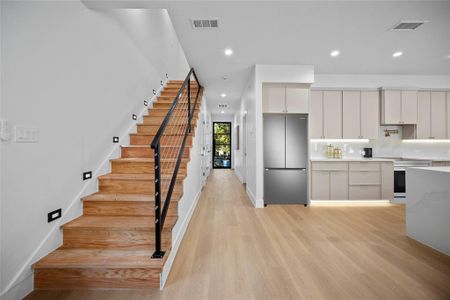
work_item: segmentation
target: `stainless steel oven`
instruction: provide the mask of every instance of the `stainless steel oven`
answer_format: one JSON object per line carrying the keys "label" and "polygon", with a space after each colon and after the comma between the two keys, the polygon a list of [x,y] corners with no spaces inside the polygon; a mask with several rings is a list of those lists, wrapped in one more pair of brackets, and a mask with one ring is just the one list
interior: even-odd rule
{"label": "stainless steel oven", "polygon": [[408,168],[413,167],[428,167],[432,165],[432,161],[422,160],[395,160],[394,163],[394,202],[401,203],[406,203],[406,193],[407,189],[406,180],[406,175]]}

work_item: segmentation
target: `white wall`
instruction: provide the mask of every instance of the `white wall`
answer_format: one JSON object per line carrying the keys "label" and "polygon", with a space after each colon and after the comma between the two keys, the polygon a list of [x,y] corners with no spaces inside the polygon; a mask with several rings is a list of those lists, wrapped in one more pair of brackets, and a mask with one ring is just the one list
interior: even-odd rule
{"label": "white wall", "polygon": [[[75,1],[59,3],[55,2],[1,2],[1,87],[1,118],[9,121],[10,126],[23,125],[39,128],[39,142],[31,144],[10,142],[1,142],[1,289],[5,298],[20,298],[25,292],[18,283],[22,281],[30,283],[30,264],[59,245],[61,238],[58,226],[81,212],[80,192],[88,194],[96,188],[96,179],[87,183],[81,180],[83,171],[96,170],[113,148],[112,137],[123,134],[132,123],[131,115],[144,110],[143,101],[150,98],[153,88],[158,89],[167,72],[172,79],[184,79],[189,67],[166,10],[136,10],[94,11]],[[47,224],[47,212],[61,207],[65,216],[59,221]]]}

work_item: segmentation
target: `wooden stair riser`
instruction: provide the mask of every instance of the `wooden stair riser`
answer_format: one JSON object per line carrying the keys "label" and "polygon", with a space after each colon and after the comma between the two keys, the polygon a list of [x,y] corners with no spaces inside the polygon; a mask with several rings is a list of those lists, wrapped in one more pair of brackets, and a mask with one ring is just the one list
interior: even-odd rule
{"label": "wooden stair riser", "polygon": [[[138,124],[137,127],[137,133],[150,134],[156,135],[160,127],[161,126],[154,125]],[[182,131],[186,127],[182,126],[170,126],[170,125],[166,127],[164,134],[168,135]],[[195,135],[195,132],[196,126],[191,126],[191,134]]]}
{"label": "wooden stair riser", "polygon": [[[157,108],[159,109],[149,109],[148,114],[148,116],[153,117],[153,116],[158,117],[165,117],[167,114],[169,110],[169,109],[162,108],[164,109]],[[174,113],[173,114],[179,117],[183,116],[184,117],[185,116],[187,120],[188,113],[187,109],[176,109]],[[198,113],[198,109],[196,109],[194,113],[194,118]]]}
{"label": "wooden stair riser", "polygon": [[[114,179],[99,179],[99,192],[108,192],[136,194],[153,194],[155,191],[155,185],[153,181],[137,181]],[[181,193],[183,188],[182,180],[178,179],[182,176],[177,176],[177,182],[174,188],[177,192]],[[163,185],[167,185],[166,181],[162,181]]]}
{"label": "wooden stair riser", "polygon": [[[151,162],[130,162],[124,161],[116,160],[111,162],[112,173],[121,174],[154,174],[154,170],[155,166],[153,161]],[[176,162],[161,161],[162,170],[174,170]],[[179,169],[179,174],[186,175],[187,171],[187,161],[181,161]]]}
{"label": "wooden stair riser", "polygon": [[[162,124],[164,117],[154,117],[144,116],[142,125],[143,124],[146,125],[155,125],[159,126]],[[183,120],[177,119],[171,119],[169,122],[168,126],[181,126],[186,125],[187,122],[185,121],[188,119],[181,119]],[[191,126],[196,126],[197,121],[197,117],[194,117],[191,121]]]}
{"label": "wooden stair riser", "polygon": [[34,289],[84,289],[88,288],[103,289],[132,288],[159,288],[160,282],[160,270],[148,268],[50,268],[46,269],[38,269],[34,271]]}
{"label": "wooden stair riser", "polygon": [[[171,101],[160,99],[162,100],[154,103],[153,104],[153,108],[162,109],[167,109],[167,110],[171,108],[173,100]],[[196,108],[196,109],[200,109],[200,103],[197,103]],[[192,108],[194,107],[193,104],[191,104]]]}
{"label": "wooden stair riser", "polygon": [[[154,156],[154,150],[147,146],[148,147],[122,147],[121,150],[121,157],[124,158],[153,158]],[[164,152],[166,157],[171,158],[177,158],[179,149],[177,148],[172,148],[162,147],[162,151]],[[186,146],[182,156],[183,159],[188,159],[190,156],[190,148]]]}
{"label": "wooden stair riser", "polygon": [[[63,228],[63,243],[62,248],[86,248],[131,249],[154,249],[155,236],[154,229],[142,230],[126,229],[122,230],[101,228]],[[171,230],[163,230],[162,237],[162,247],[165,249],[170,249],[171,245]]]}
{"label": "wooden stair riser", "polygon": [[[154,139],[154,135],[131,135],[130,138],[130,144],[133,145],[150,145]],[[183,138],[183,136],[179,135],[181,136],[163,136],[160,140],[160,144],[163,145],[181,145]],[[193,136],[189,135],[186,140],[186,146],[191,146],[192,144],[192,137]]]}
{"label": "wooden stair riser", "polygon": [[[151,201],[86,201],[83,204],[83,214],[93,216],[145,216],[154,217],[155,207],[155,203]],[[168,211],[166,216],[177,216],[177,210],[178,202],[175,198],[178,196],[172,196],[171,203]]]}

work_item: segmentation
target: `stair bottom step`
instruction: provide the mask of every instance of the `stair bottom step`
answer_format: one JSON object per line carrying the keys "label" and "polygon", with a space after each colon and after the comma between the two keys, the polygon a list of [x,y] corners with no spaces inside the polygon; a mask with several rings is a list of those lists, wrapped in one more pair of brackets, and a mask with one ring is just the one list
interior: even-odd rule
{"label": "stair bottom step", "polygon": [[75,268],[67,269],[55,268],[53,269],[39,269],[34,271],[34,287],[39,290],[58,289],[82,289],[91,288],[102,289],[106,288],[110,289],[139,288],[159,288],[160,282],[160,271],[156,269],[134,268]]}

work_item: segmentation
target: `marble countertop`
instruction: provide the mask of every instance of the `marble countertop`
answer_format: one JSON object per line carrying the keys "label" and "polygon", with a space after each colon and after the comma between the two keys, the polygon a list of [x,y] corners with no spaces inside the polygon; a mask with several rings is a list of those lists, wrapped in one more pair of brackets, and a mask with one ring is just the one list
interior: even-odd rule
{"label": "marble countertop", "polygon": [[392,162],[396,159],[386,158],[367,158],[359,157],[361,158],[355,157],[345,157],[341,159],[330,158],[322,157],[313,157],[309,159],[311,161],[340,162],[388,162]]}
{"label": "marble countertop", "polygon": [[400,159],[407,160],[417,160],[436,161],[443,161],[447,162],[450,161],[450,158],[448,157],[424,157],[408,156],[390,157],[383,157],[383,156],[379,158],[383,158],[396,160]]}
{"label": "marble countertop", "polygon": [[430,171],[439,172],[450,173],[450,167],[414,167],[410,169],[414,169]]}

